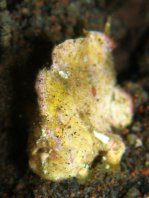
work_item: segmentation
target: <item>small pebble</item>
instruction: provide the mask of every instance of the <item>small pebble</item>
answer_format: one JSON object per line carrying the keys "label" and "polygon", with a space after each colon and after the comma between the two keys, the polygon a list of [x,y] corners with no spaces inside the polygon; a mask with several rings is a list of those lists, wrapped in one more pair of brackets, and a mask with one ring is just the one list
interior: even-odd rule
{"label": "small pebble", "polygon": [[136,139],[135,148],[140,147],[143,145],[142,140],[139,138]]}
{"label": "small pebble", "polygon": [[129,144],[129,145],[134,146],[135,145],[138,138],[137,135],[133,134],[128,134],[127,136],[127,140]]}
{"label": "small pebble", "polygon": [[110,169],[110,165],[108,163],[105,167],[107,170]]}
{"label": "small pebble", "polygon": [[139,190],[137,188],[133,187],[129,189],[126,195],[126,196],[123,197],[125,198],[138,198],[140,194]]}
{"label": "small pebble", "polygon": [[128,134],[127,136],[127,140],[129,144],[130,145],[136,147],[134,148],[141,147],[143,145],[142,140],[140,138],[139,139],[137,135],[133,134]]}
{"label": "small pebble", "polygon": [[22,15],[24,16],[28,16],[30,13],[28,8],[23,8],[20,10]]}
{"label": "small pebble", "polygon": [[139,122],[135,122],[133,126],[132,127],[132,131],[135,132],[140,132],[141,130],[141,123]]}

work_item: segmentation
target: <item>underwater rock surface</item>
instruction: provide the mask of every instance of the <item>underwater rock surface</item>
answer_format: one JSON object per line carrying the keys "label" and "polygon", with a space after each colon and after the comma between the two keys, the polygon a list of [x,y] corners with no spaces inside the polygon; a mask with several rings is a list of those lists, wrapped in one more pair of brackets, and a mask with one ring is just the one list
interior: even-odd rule
{"label": "underwater rock surface", "polygon": [[50,70],[45,68],[39,72],[36,83],[36,90],[38,98],[39,109],[31,128],[29,140],[29,164],[31,168],[35,173],[43,178],[55,181],[74,177],[83,178],[87,176],[89,168],[92,162],[99,153],[104,153],[103,158],[107,164],[115,165],[119,164],[122,156],[125,150],[125,146],[119,135],[114,134],[113,128],[122,128],[131,123],[133,107],[131,97],[116,85],[116,76],[113,64],[113,59],[111,53],[113,46],[113,42],[105,34],[98,32],[86,32],[85,37],[76,39],[69,39],[55,47],[53,51],[53,63]]}

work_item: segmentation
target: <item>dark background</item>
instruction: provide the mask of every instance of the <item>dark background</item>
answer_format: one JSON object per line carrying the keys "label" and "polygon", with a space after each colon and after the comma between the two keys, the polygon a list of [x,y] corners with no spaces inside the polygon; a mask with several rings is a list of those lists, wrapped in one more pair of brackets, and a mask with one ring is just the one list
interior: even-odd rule
{"label": "dark background", "polygon": [[[117,198],[118,197],[147,198],[149,195],[149,183],[148,179],[149,173],[149,118],[149,103],[147,96],[149,89],[149,0],[129,0],[125,1],[117,0],[35,0],[1,0],[0,5],[0,31],[1,35],[0,62],[0,197],[34,197],[41,198],[50,197],[54,198],[61,197]],[[100,161],[95,162],[95,170],[91,178],[87,180],[84,184],[79,184],[75,178],[66,181],[54,183],[49,181],[45,181],[36,176],[29,170],[27,156],[27,141],[30,121],[32,118],[33,112],[36,107],[36,94],[34,90],[35,79],[38,72],[42,67],[51,65],[51,53],[54,46],[68,38],[75,38],[81,36],[84,29],[89,30],[104,31],[106,21],[110,19],[111,29],[111,36],[117,44],[117,48],[113,52],[119,83],[132,94],[135,103],[134,112],[134,120],[131,126],[121,131],[122,135],[127,147],[126,153],[121,161],[121,172],[101,172],[96,166]],[[141,140],[142,145],[137,147],[136,145],[137,139]]]}

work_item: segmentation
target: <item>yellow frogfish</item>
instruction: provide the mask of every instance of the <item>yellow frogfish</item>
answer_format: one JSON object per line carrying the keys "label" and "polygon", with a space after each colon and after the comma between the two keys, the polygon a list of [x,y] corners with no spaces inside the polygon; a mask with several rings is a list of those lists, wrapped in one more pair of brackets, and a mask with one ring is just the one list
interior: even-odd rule
{"label": "yellow frogfish", "polygon": [[58,45],[54,49],[52,55],[53,61],[51,67],[42,69],[38,74],[35,86],[38,103],[38,112],[30,130],[29,145],[29,165],[33,172],[45,179],[56,181],[67,179],[72,177],[85,178],[88,174],[88,170],[94,160],[100,153],[104,153],[103,155],[105,162],[110,165],[118,165],[125,150],[125,146],[120,136],[114,133],[114,128],[123,128],[131,123],[133,114],[133,107],[131,97],[122,89],[116,84],[116,76],[113,63],[112,51],[113,45],[112,41],[103,33],[91,31],[86,33],[84,37],[75,39],[69,39]]}

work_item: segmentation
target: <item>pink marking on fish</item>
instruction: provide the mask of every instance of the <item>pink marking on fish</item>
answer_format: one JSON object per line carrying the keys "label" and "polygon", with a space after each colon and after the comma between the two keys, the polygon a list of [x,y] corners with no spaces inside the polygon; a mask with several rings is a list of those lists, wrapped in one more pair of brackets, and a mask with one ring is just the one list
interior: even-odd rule
{"label": "pink marking on fish", "polygon": [[114,148],[115,143],[116,142],[112,140],[112,141],[109,142],[109,144],[110,150]]}
{"label": "pink marking on fish", "polygon": [[117,45],[114,41],[110,36],[104,35],[104,37],[106,41],[111,49],[115,49],[117,46]]}
{"label": "pink marking on fish", "polygon": [[52,160],[58,160],[58,158],[59,158],[57,153],[54,151],[53,150],[50,154],[50,157],[48,157]]}
{"label": "pink marking on fish", "polygon": [[91,88],[91,92],[94,97],[96,96],[97,92],[95,87],[93,85]]}
{"label": "pink marking on fish", "polygon": [[55,150],[59,150],[61,147],[61,142],[59,138],[54,136],[53,138],[54,140],[54,146]]}

